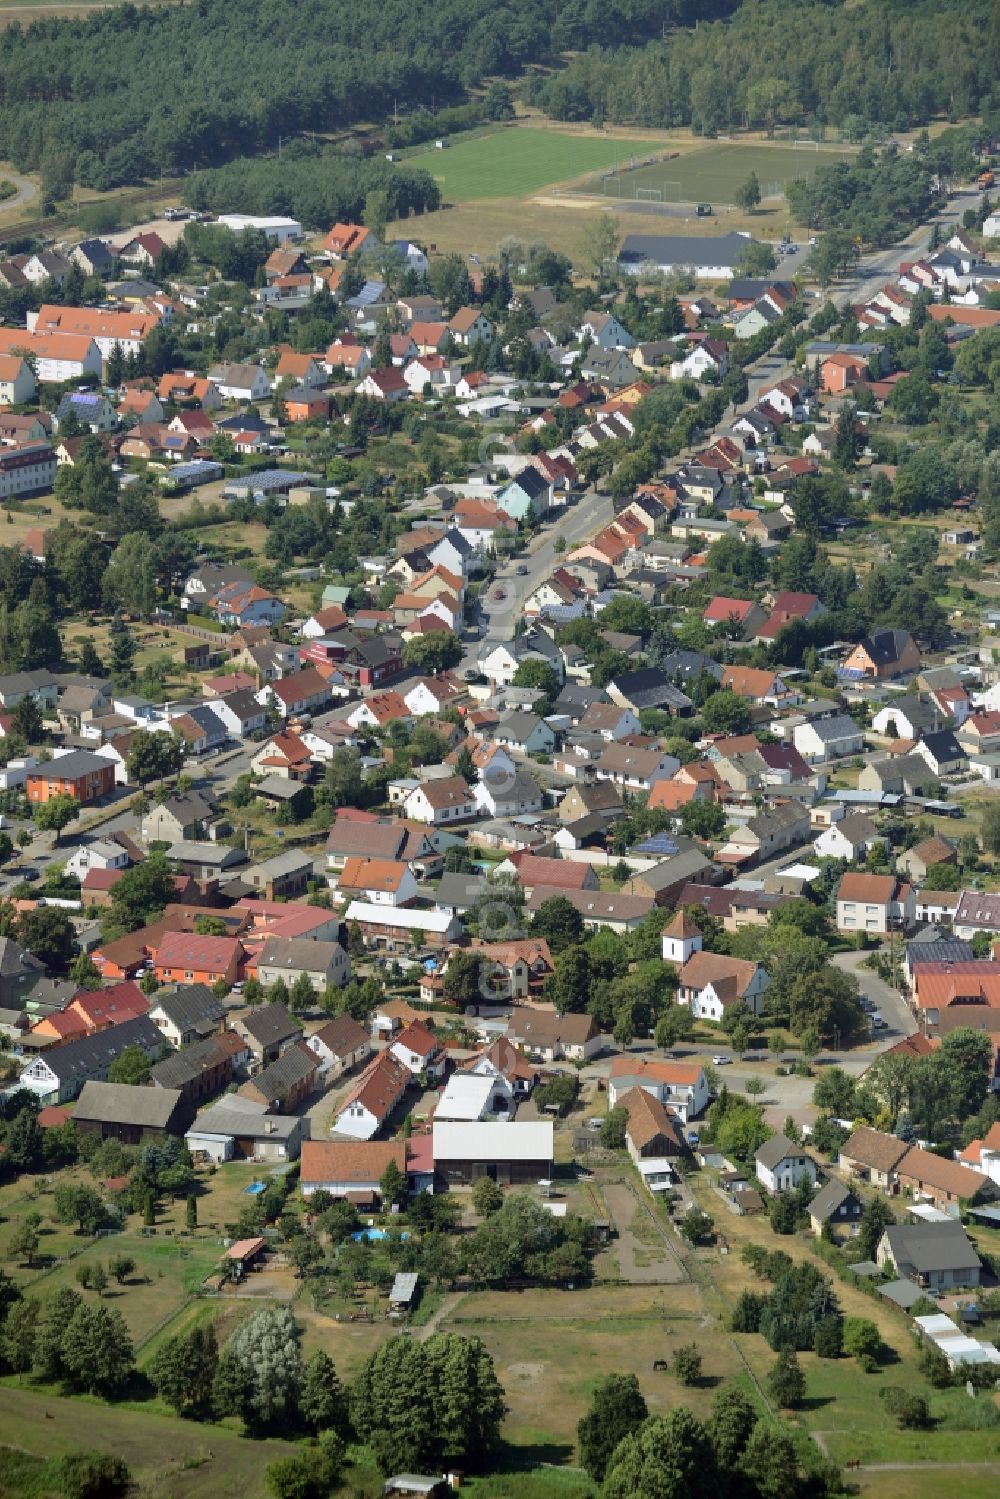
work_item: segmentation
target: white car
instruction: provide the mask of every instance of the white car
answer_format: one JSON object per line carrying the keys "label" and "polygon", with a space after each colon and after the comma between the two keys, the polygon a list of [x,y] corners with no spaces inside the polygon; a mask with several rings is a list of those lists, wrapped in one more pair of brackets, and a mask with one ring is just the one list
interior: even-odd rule
{"label": "white car", "polygon": [[733,1059],[730,1056],[722,1054],[717,1054],[712,1057],[712,1064],[718,1066],[729,1065]]}

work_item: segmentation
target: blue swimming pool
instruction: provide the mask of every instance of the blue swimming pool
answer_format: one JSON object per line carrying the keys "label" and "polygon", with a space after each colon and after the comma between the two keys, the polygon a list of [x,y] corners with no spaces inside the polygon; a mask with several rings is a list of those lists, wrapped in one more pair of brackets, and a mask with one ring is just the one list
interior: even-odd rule
{"label": "blue swimming pool", "polygon": [[263,1182],[254,1182],[245,1189],[245,1195],[259,1195],[265,1192],[267,1185]]}
{"label": "blue swimming pool", "polygon": [[[352,1233],[351,1237],[353,1241],[358,1242],[364,1240],[370,1242],[379,1242],[388,1238],[387,1232],[380,1228],[370,1227],[365,1229]],[[405,1232],[400,1235],[402,1240],[408,1239],[409,1235]]]}

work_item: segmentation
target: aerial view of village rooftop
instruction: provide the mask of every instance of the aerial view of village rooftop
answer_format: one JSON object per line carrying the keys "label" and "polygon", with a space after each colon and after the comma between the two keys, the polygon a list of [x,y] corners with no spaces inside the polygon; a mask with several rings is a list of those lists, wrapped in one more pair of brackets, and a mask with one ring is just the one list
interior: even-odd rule
{"label": "aerial view of village rooftop", "polygon": [[0,0],[0,1499],[444,1499],[985,1499],[1000,1492],[1000,84],[1000,0],[310,0],[290,9],[266,0]]}

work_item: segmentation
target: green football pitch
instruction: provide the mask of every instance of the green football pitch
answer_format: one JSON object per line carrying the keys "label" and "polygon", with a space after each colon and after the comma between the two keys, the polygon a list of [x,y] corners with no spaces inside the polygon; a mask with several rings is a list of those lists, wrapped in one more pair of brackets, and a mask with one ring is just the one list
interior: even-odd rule
{"label": "green football pitch", "polygon": [[553,185],[596,172],[609,171],[632,160],[648,160],[662,149],[649,141],[571,135],[567,133],[528,128],[502,129],[481,136],[460,138],[440,151],[432,146],[406,153],[407,164],[430,171],[440,186],[443,199],[449,203],[461,203],[478,199],[523,197]]}

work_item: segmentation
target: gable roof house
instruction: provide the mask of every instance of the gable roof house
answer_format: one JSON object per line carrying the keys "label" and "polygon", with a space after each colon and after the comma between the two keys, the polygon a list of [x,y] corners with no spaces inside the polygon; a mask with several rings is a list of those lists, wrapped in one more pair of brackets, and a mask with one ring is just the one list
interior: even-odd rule
{"label": "gable roof house", "polygon": [[710,1094],[703,1069],[697,1061],[670,1062],[624,1055],[613,1057],[608,1085],[609,1107],[617,1107],[632,1089],[639,1088],[648,1093],[684,1123],[698,1117],[708,1106]]}
{"label": "gable roof house", "polygon": [[861,932],[872,935],[883,935],[913,919],[915,901],[912,887],[900,881],[893,875],[881,875],[849,871],[842,876],[837,895],[837,912],[836,923],[838,931],[854,934]]}
{"label": "gable roof house", "polygon": [[810,835],[811,827],[809,811],[800,801],[789,801],[752,816],[745,824],[731,828],[726,846],[718,853],[720,862],[744,863],[751,858],[756,862],[766,861],[785,849],[804,843]]}
{"label": "gable roof house", "polygon": [[856,1237],[864,1207],[863,1201],[853,1188],[832,1176],[811,1201],[808,1208],[811,1229],[817,1238],[822,1237],[825,1231],[836,1242]]}
{"label": "gable roof house", "polygon": [[274,1060],[241,1086],[238,1092],[240,1097],[263,1104],[269,1113],[292,1112],[315,1090],[319,1072],[319,1059],[300,1039],[287,1048]]}
{"label": "gable roof house", "polygon": [[675,1158],[685,1153],[686,1147],[679,1123],[679,1115],[673,1112],[648,1088],[638,1085],[623,1091],[616,1092],[617,1106],[626,1110],[626,1147],[633,1162],[640,1170],[647,1185],[654,1192],[660,1185],[643,1166]]}
{"label": "gable roof house", "polygon": [[885,1192],[894,1193],[898,1186],[896,1169],[910,1147],[905,1142],[885,1132],[863,1126],[854,1130],[848,1140],[839,1148],[839,1164],[851,1178],[867,1183]]}
{"label": "gable roof house", "polygon": [[212,985],[222,980],[231,988],[239,976],[246,955],[240,940],[233,937],[200,936],[196,932],[165,932],[157,943],[154,959],[154,971],[161,982],[200,983]]}
{"label": "gable roof house", "polygon": [[620,706],[630,708],[636,715],[644,708],[658,708],[683,716],[691,713],[694,706],[690,698],[674,684],[662,670],[654,667],[645,667],[619,673],[607,684],[606,691],[609,698]]}
{"label": "gable roof house", "polygon": [[187,1103],[197,1105],[223,1091],[236,1077],[244,1072],[250,1060],[250,1052],[244,1041],[232,1031],[226,1031],[195,1042],[155,1064],[151,1070],[150,1082],[154,1088],[164,1088],[179,1091]]}
{"label": "gable roof house", "polygon": [[838,674],[847,679],[855,678],[879,680],[890,679],[918,669],[921,661],[920,653],[910,634],[902,629],[882,628],[874,631],[858,643],[838,670]]}
{"label": "gable roof house", "polygon": [[321,1081],[326,1082],[332,1081],[350,1071],[368,1056],[371,1049],[367,1030],[353,1017],[345,1012],[327,1022],[318,1030],[305,1038],[305,1043],[314,1053],[318,1059]]}
{"label": "gable roof house", "polygon": [[357,1206],[374,1207],[379,1203],[379,1183],[391,1162],[405,1175],[409,1146],[405,1140],[356,1142],[346,1141],[320,1141],[311,1139],[303,1142],[301,1157],[300,1180],[302,1194],[306,1201],[316,1192],[321,1190],[333,1197],[350,1201]]}
{"label": "gable roof house", "polygon": [[509,1020],[506,1035],[512,1043],[530,1056],[546,1062],[561,1060],[589,1060],[603,1048],[604,1041],[594,1016],[568,1013],[560,1017],[556,1012],[516,1006]]}
{"label": "gable roof house", "polygon": [[982,1264],[962,1225],[956,1221],[892,1225],[884,1231],[876,1249],[876,1262],[884,1269],[893,1268],[898,1277],[911,1280],[924,1289],[934,1293],[946,1292],[954,1288],[974,1288],[980,1286]]}
{"label": "gable roof house", "polygon": [[235,1017],[231,1022],[231,1026],[248,1044],[258,1065],[265,1065],[273,1060],[286,1048],[302,1037],[302,1024],[293,1017],[285,1005],[277,1003],[269,1003]]}
{"label": "gable roof house", "polygon": [[936,777],[957,774],[968,767],[968,756],[951,729],[946,729],[924,735],[914,746],[914,753],[922,757]]}
{"label": "gable roof house", "polygon": [[166,1041],[173,1047],[184,1047],[214,1034],[220,1029],[226,1013],[224,1008],[205,984],[182,986],[171,992],[159,991],[150,1005],[149,1014]]}
{"label": "gable roof house", "polygon": [[767,1191],[773,1194],[795,1189],[805,1177],[814,1186],[817,1176],[816,1162],[804,1150],[802,1146],[793,1142],[783,1135],[779,1134],[765,1142],[755,1151],[755,1165],[757,1178]]}
{"label": "gable roof house", "polygon": [[896,1176],[899,1187],[920,1201],[929,1202],[940,1210],[956,1217],[963,1202],[971,1202],[983,1195],[994,1196],[994,1187],[989,1178],[981,1173],[953,1160],[948,1160],[918,1146],[911,1146],[896,1166]]}
{"label": "gable roof house", "polygon": [[151,1061],[157,1057],[163,1044],[160,1032],[147,1014],[106,1029],[49,1049],[29,1062],[19,1076],[18,1084],[37,1094],[42,1104],[60,1104],[75,1098],[88,1080],[103,1081],[111,1064],[130,1046],[139,1046]]}
{"label": "gable roof house", "polygon": [[878,832],[877,826],[872,818],[860,812],[846,817],[824,829],[814,841],[813,845],[819,857],[830,857],[855,862],[864,860],[872,847],[879,845],[886,846],[888,840]]}
{"label": "gable roof house", "polygon": [[219,1163],[235,1158],[277,1162],[297,1159],[304,1138],[308,1138],[310,1125],[309,1116],[281,1115],[269,1112],[259,1102],[232,1094],[201,1112],[185,1135],[185,1142],[193,1155],[202,1154]]}
{"label": "gable roof house", "polygon": [[477,804],[472,790],[461,776],[453,776],[423,783],[414,788],[404,800],[405,817],[434,826],[439,826],[473,818],[477,815]]}
{"label": "gable roof house", "polygon": [[594,767],[594,772],[598,781],[610,781],[622,788],[649,791],[657,780],[670,778],[680,767],[679,760],[658,746],[647,748],[635,748],[626,743],[613,742],[606,745]]}
{"label": "gable roof house", "polygon": [[792,733],[794,747],[803,758],[811,764],[825,763],[833,759],[861,754],[865,747],[864,736],[856,721],[847,714],[837,714],[832,717],[812,720],[795,726]]}
{"label": "gable roof house", "polygon": [[378,1054],[360,1076],[355,1086],[340,1105],[332,1126],[336,1133],[362,1140],[370,1140],[383,1128],[412,1081],[413,1073],[389,1050]]}
{"label": "gable roof house", "polygon": [[692,953],[681,968],[678,977],[677,1003],[689,1007],[693,1018],[721,1021],[728,1007],[742,1003],[754,1014],[761,1014],[764,993],[769,983],[769,977],[763,964],[698,950]]}

